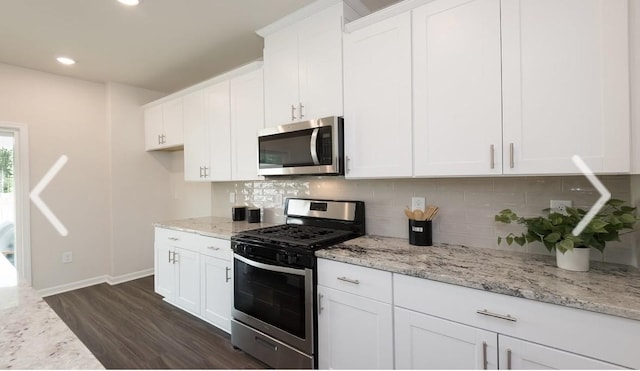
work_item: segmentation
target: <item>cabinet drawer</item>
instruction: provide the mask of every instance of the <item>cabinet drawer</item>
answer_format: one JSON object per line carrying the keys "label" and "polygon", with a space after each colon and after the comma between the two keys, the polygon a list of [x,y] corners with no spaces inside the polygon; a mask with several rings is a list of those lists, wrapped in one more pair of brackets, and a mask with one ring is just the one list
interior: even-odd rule
{"label": "cabinet drawer", "polygon": [[634,349],[640,329],[640,322],[615,316],[608,315],[495,293],[398,274],[394,274],[393,285],[394,305],[408,309],[507,335],[632,368],[640,368],[640,353]]}
{"label": "cabinet drawer", "polygon": [[347,292],[366,297],[388,303],[391,303],[392,297],[392,273],[365,267],[334,261],[323,259],[318,259],[318,284],[324,286]]}
{"label": "cabinet drawer", "polygon": [[198,243],[201,254],[230,261],[232,256],[231,244],[229,240],[211,237],[202,236],[198,236]]}
{"label": "cabinet drawer", "polygon": [[167,228],[155,228],[155,244],[164,244],[173,247],[177,247],[182,248],[193,251],[198,252],[197,235],[193,233],[184,232],[171,229]]}

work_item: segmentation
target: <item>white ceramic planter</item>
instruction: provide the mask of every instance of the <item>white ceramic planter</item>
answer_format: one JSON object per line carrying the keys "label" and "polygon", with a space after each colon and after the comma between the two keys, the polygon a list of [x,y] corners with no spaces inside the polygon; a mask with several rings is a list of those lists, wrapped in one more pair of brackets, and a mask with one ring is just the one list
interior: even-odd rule
{"label": "white ceramic planter", "polygon": [[557,266],[563,269],[573,271],[589,271],[590,252],[591,248],[575,248],[567,251],[564,254],[556,249]]}

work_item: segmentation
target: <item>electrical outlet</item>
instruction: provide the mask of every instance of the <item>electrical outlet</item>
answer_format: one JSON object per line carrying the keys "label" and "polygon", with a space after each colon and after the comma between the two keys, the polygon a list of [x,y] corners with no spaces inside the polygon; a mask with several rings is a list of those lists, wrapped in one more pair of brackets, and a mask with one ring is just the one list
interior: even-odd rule
{"label": "electrical outlet", "polygon": [[417,209],[423,211],[425,211],[425,207],[426,203],[425,197],[412,197],[412,210],[416,210]]}
{"label": "electrical outlet", "polygon": [[551,200],[550,202],[550,206],[551,212],[554,212],[563,214],[567,214],[566,211],[566,207],[572,207],[572,201],[570,200]]}
{"label": "electrical outlet", "polygon": [[234,192],[230,192],[229,195],[229,202],[232,203],[232,204],[236,202],[236,193]]}
{"label": "electrical outlet", "polygon": [[62,263],[71,263],[73,259],[72,257],[72,253],[71,251],[67,251],[62,253]]}

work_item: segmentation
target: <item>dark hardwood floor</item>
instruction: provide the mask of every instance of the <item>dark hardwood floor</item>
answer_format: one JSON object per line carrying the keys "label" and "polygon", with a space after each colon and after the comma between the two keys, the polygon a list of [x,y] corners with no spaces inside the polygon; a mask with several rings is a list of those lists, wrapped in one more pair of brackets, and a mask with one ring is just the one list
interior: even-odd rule
{"label": "dark hardwood floor", "polygon": [[43,298],[107,369],[225,369],[268,368],[264,364],[239,350],[233,350],[228,334],[162,301],[162,297],[153,292],[153,276],[113,286],[102,284]]}

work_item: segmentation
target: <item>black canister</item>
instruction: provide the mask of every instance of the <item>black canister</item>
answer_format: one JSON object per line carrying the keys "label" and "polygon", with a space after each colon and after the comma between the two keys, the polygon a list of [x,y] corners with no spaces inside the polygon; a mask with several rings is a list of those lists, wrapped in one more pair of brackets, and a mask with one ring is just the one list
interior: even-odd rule
{"label": "black canister", "polygon": [[259,223],[261,220],[261,209],[259,208],[249,208],[248,211],[248,223]]}
{"label": "black canister", "polygon": [[432,245],[432,220],[422,221],[413,220],[409,219],[409,242],[411,245],[428,246]]}
{"label": "black canister", "polygon": [[236,207],[232,207],[232,220],[235,221],[240,221],[245,220],[246,216],[246,209],[248,209],[244,206],[234,206]]}

